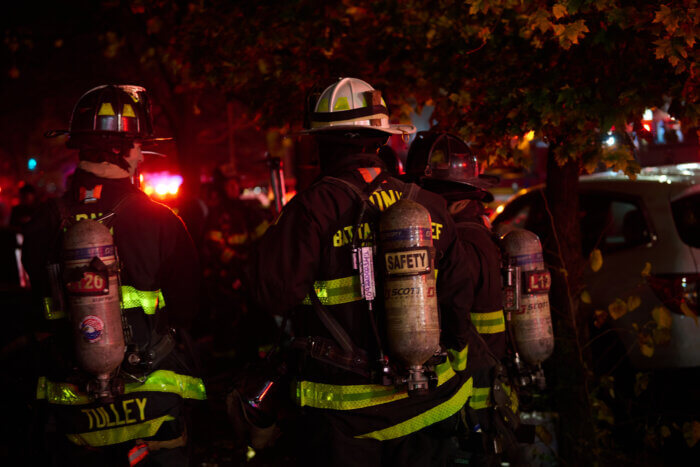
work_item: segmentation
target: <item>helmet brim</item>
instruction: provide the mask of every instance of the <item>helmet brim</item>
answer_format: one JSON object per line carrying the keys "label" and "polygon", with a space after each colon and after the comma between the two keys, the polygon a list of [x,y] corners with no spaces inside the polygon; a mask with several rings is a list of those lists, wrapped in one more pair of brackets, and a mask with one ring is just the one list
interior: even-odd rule
{"label": "helmet brim", "polygon": [[344,125],[335,125],[306,129],[299,131],[298,134],[310,134],[326,132],[349,131],[360,131],[364,130],[369,131],[375,131],[392,135],[409,135],[416,132],[416,127],[412,125],[400,124],[391,124],[389,128],[364,125],[355,125],[348,124]]}
{"label": "helmet brim", "polygon": [[500,178],[493,175],[486,175],[482,174],[477,177],[469,178],[457,181],[429,176],[424,176],[420,178],[421,185],[425,186],[429,190],[440,194],[447,198],[453,199],[468,198],[473,197],[474,192],[479,192],[483,193],[483,201],[490,202],[494,200],[493,196],[488,190],[498,185]]}
{"label": "helmet brim", "polygon": [[143,155],[152,156],[163,158],[167,158],[167,155],[159,152],[147,150],[142,150],[141,152]]}
{"label": "helmet brim", "polygon": [[147,138],[135,138],[138,139],[143,144],[154,144],[162,142],[174,141],[174,137],[151,137]]}

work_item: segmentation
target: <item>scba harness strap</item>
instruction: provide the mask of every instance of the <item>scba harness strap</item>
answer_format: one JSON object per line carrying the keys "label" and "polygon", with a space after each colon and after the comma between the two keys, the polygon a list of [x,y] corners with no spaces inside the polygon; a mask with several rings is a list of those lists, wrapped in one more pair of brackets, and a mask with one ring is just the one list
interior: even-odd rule
{"label": "scba harness strap", "polygon": [[[335,341],[317,336],[294,340],[293,347],[305,350],[308,356],[315,359],[360,375],[367,378],[371,378],[372,372],[367,351],[356,346],[347,332],[342,326],[323,305],[313,285],[308,297],[316,315],[333,337]],[[324,177],[320,182],[327,182],[340,187],[361,201],[361,207],[355,225],[360,226],[369,206],[375,217],[380,211],[369,203],[369,196],[383,183],[390,178],[390,174],[378,168],[360,168],[358,170],[367,184],[363,189],[344,179],[328,176]],[[419,188],[414,184],[403,184],[403,188],[409,191],[404,195],[409,199],[415,199]],[[369,318],[376,337],[378,348],[382,349],[382,343],[379,337],[377,324],[373,314],[369,308]],[[358,240],[356,236],[353,240],[353,248],[358,248]],[[367,298],[363,292],[363,298]]]}

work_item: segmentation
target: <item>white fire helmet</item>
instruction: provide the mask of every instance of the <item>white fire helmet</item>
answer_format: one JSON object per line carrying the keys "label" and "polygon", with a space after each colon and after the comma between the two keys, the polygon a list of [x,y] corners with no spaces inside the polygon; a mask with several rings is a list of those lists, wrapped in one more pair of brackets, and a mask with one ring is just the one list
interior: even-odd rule
{"label": "white fire helmet", "polygon": [[406,135],[414,133],[417,129],[412,125],[389,123],[389,112],[380,91],[374,89],[371,85],[364,81],[356,78],[341,78],[338,82],[326,88],[320,96],[310,117],[310,128],[304,133],[313,133],[332,130],[356,130],[360,129],[375,130],[385,133]]}

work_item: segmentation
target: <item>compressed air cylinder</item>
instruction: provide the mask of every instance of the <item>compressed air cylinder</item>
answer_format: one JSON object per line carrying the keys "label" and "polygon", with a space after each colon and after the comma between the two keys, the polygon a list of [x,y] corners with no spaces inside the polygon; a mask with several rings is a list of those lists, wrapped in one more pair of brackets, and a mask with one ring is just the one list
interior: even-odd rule
{"label": "compressed air cylinder", "polygon": [[111,376],[121,363],[124,356],[125,348],[120,305],[118,271],[116,261],[116,251],[111,233],[108,228],[95,220],[85,219],[69,227],[64,236],[63,245],[63,261],[67,298],[73,327],[76,355],[81,369],[95,376],[104,388]]}
{"label": "compressed air cylinder", "polygon": [[391,356],[401,362],[409,368],[409,392],[418,394],[427,392],[427,378],[423,372],[423,364],[434,355],[439,348],[440,330],[433,259],[434,254],[430,213],[427,209],[412,200],[401,199],[383,213],[380,222],[380,244],[384,262],[385,279],[384,286],[387,340]]}
{"label": "compressed air cylinder", "polygon": [[520,309],[514,312],[511,318],[511,323],[517,349],[524,360],[532,365],[538,365],[551,356],[554,348],[554,341],[548,292],[551,284],[550,275],[544,264],[541,244],[537,235],[525,229],[514,229],[505,235],[502,240],[502,247],[511,264],[519,267],[522,279],[520,290]]}

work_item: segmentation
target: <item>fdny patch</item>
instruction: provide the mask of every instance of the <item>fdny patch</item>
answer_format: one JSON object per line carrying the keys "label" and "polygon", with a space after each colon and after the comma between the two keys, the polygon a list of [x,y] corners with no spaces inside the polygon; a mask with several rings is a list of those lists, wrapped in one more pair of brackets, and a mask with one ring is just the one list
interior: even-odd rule
{"label": "fdny patch", "polygon": [[89,190],[85,187],[80,187],[79,192],[79,200],[85,203],[93,203],[100,199],[103,186],[101,185],[96,185],[93,189],[89,189]]}
{"label": "fdny patch", "polygon": [[94,343],[98,342],[101,338],[103,333],[104,325],[103,321],[99,317],[92,315],[88,315],[82,320],[80,324],[79,329],[85,341],[89,343]]}

